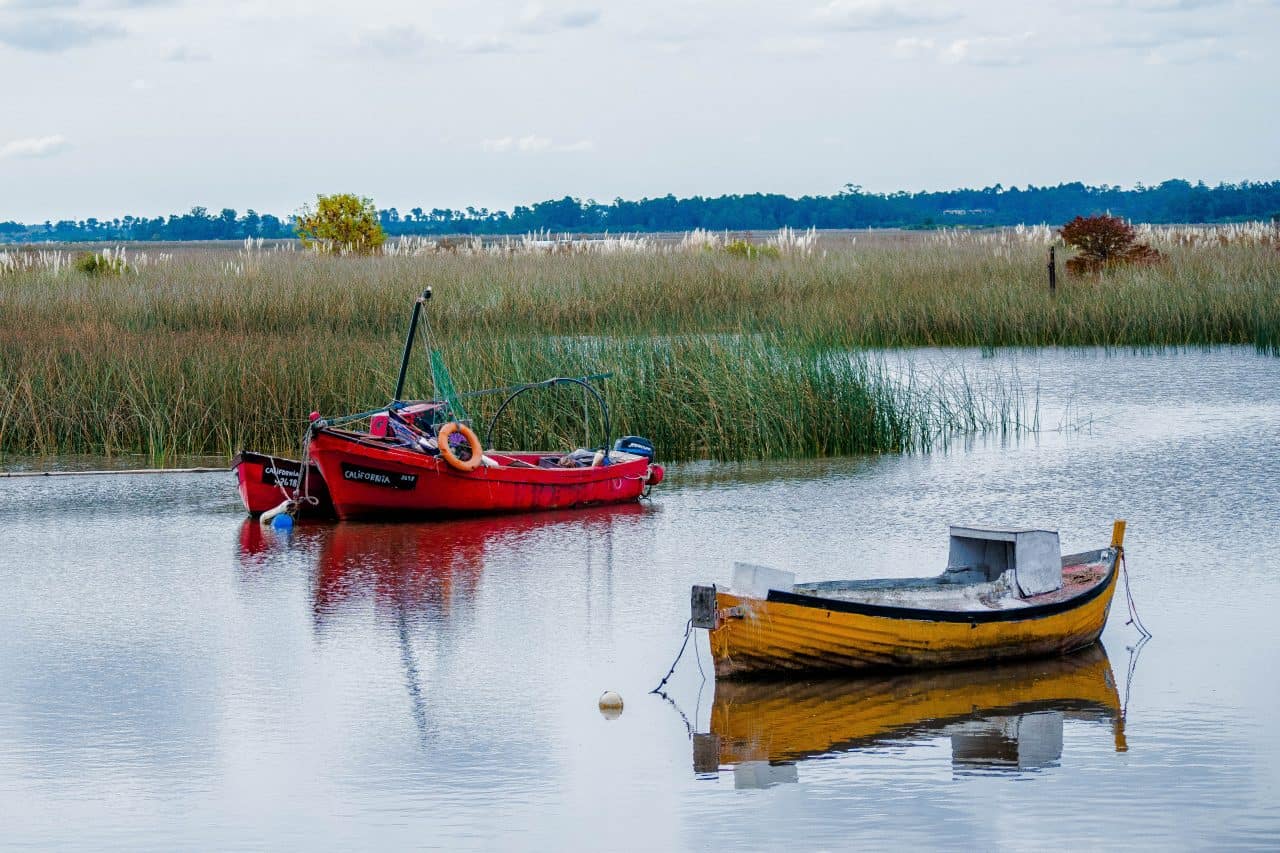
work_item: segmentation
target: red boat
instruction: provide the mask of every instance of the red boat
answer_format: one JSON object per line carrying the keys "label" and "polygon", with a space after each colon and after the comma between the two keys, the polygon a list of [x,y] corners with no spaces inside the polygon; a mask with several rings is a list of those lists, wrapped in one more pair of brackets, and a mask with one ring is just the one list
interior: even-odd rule
{"label": "red boat", "polygon": [[[285,501],[296,501],[302,473],[302,464],[295,460],[242,450],[232,459],[231,468],[237,479],[238,490],[246,510],[253,516],[258,516],[275,508]],[[319,518],[334,518],[335,514],[327,486],[319,469],[312,460],[309,466],[307,491],[311,500],[297,501],[295,514],[300,517]]]}
{"label": "red boat", "polygon": [[[303,452],[308,474],[301,489],[303,463],[244,452],[234,462],[242,498],[250,514],[261,514],[293,500],[286,510],[294,515],[336,515],[339,519],[404,517],[550,510],[635,501],[663,479],[663,469],[653,462],[654,449],[646,439],[627,435],[612,445],[561,453],[502,452],[487,450],[471,427],[459,398],[500,393],[508,395],[489,422],[488,440],[499,417],[520,394],[564,383],[577,384],[600,405],[606,437],[611,432],[607,404],[589,380],[607,378],[608,374],[577,378],[559,377],[512,387],[457,394],[438,352],[430,351],[431,377],[438,399],[427,401],[400,400],[422,306],[431,297],[429,287],[414,305],[393,400],[386,408],[328,421],[313,414]],[[368,422],[363,430],[350,429],[357,422]],[[300,489],[310,497],[306,501],[296,498]]]}
{"label": "red boat", "polygon": [[614,450],[594,466],[558,467],[565,454],[483,452],[484,463],[470,468],[459,467],[446,454],[430,455],[415,447],[386,443],[367,434],[322,427],[311,436],[310,453],[328,485],[336,515],[343,519],[377,517],[547,510],[634,501],[662,478],[662,471],[645,456]]}

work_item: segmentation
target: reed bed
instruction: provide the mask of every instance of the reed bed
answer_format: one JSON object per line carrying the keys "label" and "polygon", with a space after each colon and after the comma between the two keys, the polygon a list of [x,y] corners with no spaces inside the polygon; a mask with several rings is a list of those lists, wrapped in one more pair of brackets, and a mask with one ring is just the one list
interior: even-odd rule
{"label": "reed bed", "polygon": [[[591,373],[606,365],[615,375],[603,383],[612,416],[612,437],[640,433],[653,439],[666,459],[755,459],[923,449],[959,430],[1016,429],[1026,424],[1027,405],[1016,394],[894,380],[867,355],[826,350],[774,335],[583,339],[484,337],[455,341],[444,348],[460,388],[489,388],[520,380]],[[0,391],[0,447],[24,455],[141,453],[156,462],[189,456],[228,454],[242,446],[284,452],[297,449],[309,410],[331,415],[385,404],[391,394],[396,352],[394,342],[345,338],[323,331],[277,338],[255,338],[232,345],[219,335],[200,331],[158,335],[83,326],[46,341],[48,346],[14,357],[23,344],[6,334],[0,341],[6,368],[16,367]],[[591,407],[589,433],[583,433],[583,393],[563,388],[554,392],[525,395],[496,422],[495,443],[505,447],[555,448],[601,441],[604,427]],[[496,395],[466,400],[472,418],[484,428],[504,397]],[[420,359],[410,377],[408,395],[431,396],[430,380]]]}
{"label": "reed bed", "polygon": [[[384,404],[390,394],[410,299],[428,284],[436,293],[428,309],[433,332],[462,389],[548,377],[613,369],[608,387],[616,434],[633,432],[653,437],[667,458],[740,459],[906,450],[927,447],[957,432],[1034,426],[1034,398],[1024,388],[975,389],[962,376],[940,381],[889,376],[863,349],[923,345],[1000,346],[1079,345],[1133,346],[1244,343],[1280,353],[1280,256],[1267,231],[1240,229],[1225,238],[1174,232],[1160,237],[1166,263],[1091,280],[1060,279],[1056,299],[1048,294],[1043,260],[1049,229],[1011,229],[997,233],[777,235],[778,257],[738,257],[722,250],[731,236],[701,234],[642,249],[523,249],[405,251],[372,258],[333,258],[251,244],[231,249],[126,252],[123,275],[85,276],[59,249],[0,254],[0,454],[143,453],[153,460],[232,452],[241,447],[294,450],[309,410],[337,414]],[[570,439],[570,405],[514,414],[501,443],[540,446]],[[472,413],[482,420],[495,401],[485,398]]]}

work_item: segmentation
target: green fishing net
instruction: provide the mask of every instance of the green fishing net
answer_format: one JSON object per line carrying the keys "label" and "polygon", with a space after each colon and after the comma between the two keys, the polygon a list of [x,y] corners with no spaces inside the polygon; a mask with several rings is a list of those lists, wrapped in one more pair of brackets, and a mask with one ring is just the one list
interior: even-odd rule
{"label": "green fishing net", "polygon": [[462,405],[456,388],[439,350],[434,349],[430,350],[430,363],[435,399],[446,402],[450,419],[461,422],[469,421],[469,417]]}

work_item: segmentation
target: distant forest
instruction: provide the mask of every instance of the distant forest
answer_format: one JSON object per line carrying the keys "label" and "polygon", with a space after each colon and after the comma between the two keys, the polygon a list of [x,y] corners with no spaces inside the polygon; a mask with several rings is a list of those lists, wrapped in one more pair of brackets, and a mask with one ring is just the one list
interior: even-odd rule
{"label": "distant forest", "polygon": [[[993,187],[932,192],[876,194],[851,184],[835,195],[794,197],[772,194],[647,198],[636,201],[617,199],[609,204],[566,197],[503,211],[439,209],[379,210],[382,225],[389,235],[521,234],[540,231],[585,233],[683,231],[699,228],[715,230],[771,230],[786,226],[797,228],[902,228],[975,227],[1040,223],[1061,224],[1076,216],[1106,212],[1144,223],[1206,223],[1264,219],[1280,221],[1280,181],[1208,185],[1170,179],[1152,187],[1087,186],[1078,182],[1049,187]],[[0,222],[0,242],[157,241],[235,240],[251,237],[274,239],[293,237],[292,218],[226,209],[216,212],[197,206],[187,213],[152,218],[128,216],[108,220],[93,218],[31,224]]]}

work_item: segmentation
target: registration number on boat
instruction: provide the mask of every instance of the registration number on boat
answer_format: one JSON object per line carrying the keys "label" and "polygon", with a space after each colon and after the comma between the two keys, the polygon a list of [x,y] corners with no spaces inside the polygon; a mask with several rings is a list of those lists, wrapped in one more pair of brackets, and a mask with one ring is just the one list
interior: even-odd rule
{"label": "registration number on boat", "polygon": [[262,482],[267,485],[280,485],[294,490],[298,487],[301,473],[299,469],[291,469],[279,466],[274,463],[263,466],[262,473]]}
{"label": "registration number on boat", "polygon": [[341,467],[342,475],[345,480],[365,483],[370,485],[403,490],[411,490],[415,488],[418,477],[416,474],[409,474],[342,463]]}

